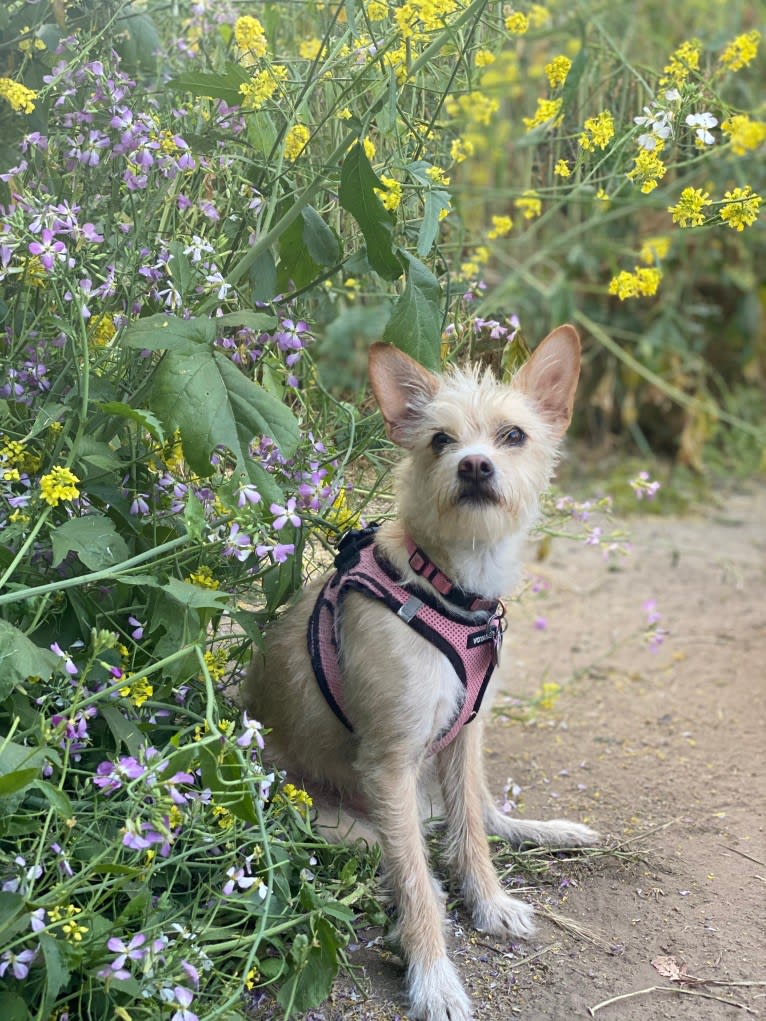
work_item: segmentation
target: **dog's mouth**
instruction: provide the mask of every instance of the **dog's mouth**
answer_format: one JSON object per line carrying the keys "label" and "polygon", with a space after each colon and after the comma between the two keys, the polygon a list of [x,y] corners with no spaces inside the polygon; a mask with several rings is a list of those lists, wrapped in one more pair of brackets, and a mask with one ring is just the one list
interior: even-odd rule
{"label": "dog's mouth", "polygon": [[498,504],[501,500],[494,486],[484,481],[471,481],[463,480],[460,485],[457,495],[457,504],[479,507]]}

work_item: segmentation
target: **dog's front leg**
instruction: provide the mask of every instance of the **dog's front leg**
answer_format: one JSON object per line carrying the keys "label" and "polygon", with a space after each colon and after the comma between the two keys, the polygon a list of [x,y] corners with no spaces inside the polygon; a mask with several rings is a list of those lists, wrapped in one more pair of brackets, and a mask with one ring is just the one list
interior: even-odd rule
{"label": "dog's front leg", "polygon": [[412,763],[410,749],[389,746],[383,758],[377,757],[374,762],[359,761],[357,765],[371,813],[379,833],[385,868],[398,909],[397,935],[406,964],[411,1016],[422,1021],[468,1021],[472,1017],[471,1006],[454,966],[447,957],[444,930],[443,896],[428,866],[427,851],[420,823],[417,790],[419,763]]}
{"label": "dog's front leg", "polygon": [[450,864],[461,885],[463,893],[477,929],[506,937],[529,937],[534,931],[533,910],[523,902],[508,895],[501,886],[491,859],[484,824],[484,784],[482,760],[482,724],[478,719],[462,729],[458,735],[438,756],[439,776],[446,808],[447,824],[447,851]]}

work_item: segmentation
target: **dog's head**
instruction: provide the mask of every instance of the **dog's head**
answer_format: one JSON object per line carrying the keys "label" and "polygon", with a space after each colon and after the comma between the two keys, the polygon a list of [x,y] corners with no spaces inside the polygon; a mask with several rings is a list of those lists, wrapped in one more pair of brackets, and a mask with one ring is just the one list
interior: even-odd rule
{"label": "dog's head", "polygon": [[381,343],[372,344],[369,355],[370,380],[390,438],[409,452],[397,475],[401,518],[442,542],[498,539],[527,528],[537,513],[539,495],[547,486],[556,460],[559,444],[570,422],[580,363],[580,344],[575,328],[566,324],[551,332],[509,384],[500,383],[489,370],[482,372],[477,368],[453,369],[444,376],[435,375],[394,347]]}

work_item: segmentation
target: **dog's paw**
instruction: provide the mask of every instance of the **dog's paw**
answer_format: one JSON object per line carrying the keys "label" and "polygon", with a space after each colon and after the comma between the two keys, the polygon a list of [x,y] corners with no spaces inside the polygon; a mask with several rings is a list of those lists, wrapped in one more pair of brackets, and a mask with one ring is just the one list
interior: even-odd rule
{"label": "dog's paw", "polygon": [[409,1013],[414,1021],[471,1021],[473,1016],[470,1001],[452,963],[445,957],[428,966],[412,963],[408,969],[408,986],[410,1005]]}
{"label": "dog's paw", "polygon": [[571,821],[562,819],[548,821],[545,825],[548,831],[546,843],[552,847],[589,847],[596,846],[600,841],[600,834],[585,825]]}
{"label": "dog's paw", "polygon": [[499,937],[512,938],[529,938],[535,933],[534,912],[529,905],[504,893],[500,893],[493,898],[475,903],[472,914],[474,924],[477,929]]}

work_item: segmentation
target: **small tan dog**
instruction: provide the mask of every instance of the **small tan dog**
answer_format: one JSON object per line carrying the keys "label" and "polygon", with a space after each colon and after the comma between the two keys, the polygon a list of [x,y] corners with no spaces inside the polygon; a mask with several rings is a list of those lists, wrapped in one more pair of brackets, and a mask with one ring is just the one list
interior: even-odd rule
{"label": "small tan dog", "polygon": [[532,908],[504,892],[491,861],[486,834],[495,834],[515,845],[581,846],[595,843],[598,834],[577,822],[512,820],[496,808],[482,772],[482,719],[473,720],[493,676],[503,628],[501,598],[519,579],[521,546],[555,466],[558,446],[569,424],[579,372],[580,346],[576,330],[567,324],[550,333],[508,385],[474,369],[435,376],[393,346],[373,343],[369,356],[370,381],[390,438],[409,453],[397,469],[398,517],[343,544],[336,574],[310,586],[295,606],[268,632],[263,657],[256,652],[246,685],[246,708],[271,731],[270,747],[278,764],[297,778],[337,790],[349,805],[363,808],[375,828],[398,911],[398,937],[406,964],[411,1016],[424,1021],[468,1021],[471,1004],[446,951],[444,898],[429,869],[418,800],[434,762],[444,802],[448,859],[477,928],[501,937],[525,937],[533,933]]}

